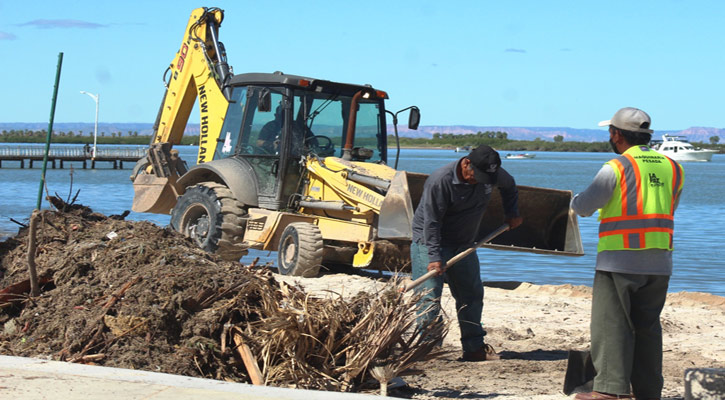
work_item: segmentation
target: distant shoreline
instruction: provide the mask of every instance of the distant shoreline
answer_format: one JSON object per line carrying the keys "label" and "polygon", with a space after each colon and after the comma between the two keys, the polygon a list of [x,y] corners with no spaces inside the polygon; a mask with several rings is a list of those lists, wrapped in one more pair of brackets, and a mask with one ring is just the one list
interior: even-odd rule
{"label": "distant shoreline", "polygon": [[[500,152],[569,152],[576,153],[580,152],[607,153],[612,152],[609,143],[604,141],[598,142],[557,141],[535,140],[531,141],[523,140],[484,138],[473,137],[469,138],[452,138],[426,140],[406,138],[401,139],[400,149],[416,149],[451,150],[469,148],[473,148],[483,144],[488,145]],[[136,137],[104,137],[98,138],[98,145],[139,146],[147,146],[150,141],[150,136],[140,136]],[[90,138],[77,136],[73,137],[56,137],[52,139],[52,144],[87,145]],[[36,137],[30,141],[15,141],[21,138],[13,137],[11,138],[0,136],[0,143],[24,145],[44,145],[45,137]],[[199,137],[185,136],[180,144],[195,146]],[[702,144],[702,147],[717,150],[719,154],[725,153],[725,144],[713,145]],[[396,150],[394,139],[389,137],[388,142],[388,151]],[[449,140],[453,140],[452,144]]]}

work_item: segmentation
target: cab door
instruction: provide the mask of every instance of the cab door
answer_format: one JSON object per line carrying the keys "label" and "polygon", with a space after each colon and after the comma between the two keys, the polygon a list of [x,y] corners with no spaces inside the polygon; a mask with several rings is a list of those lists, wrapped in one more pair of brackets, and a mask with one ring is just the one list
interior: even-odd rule
{"label": "cab door", "polygon": [[[280,160],[283,155],[283,149],[286,126],[287,111],[285,107],[285,98],[283,89],[266,88],[250,86],[246,88],[246,98],[243,117],[241,122],[239,138],[235,147],[235,153],[242,159],[249,163],[256,176],[258,191],[259,207],[273,209],[280,209],[282,205],[278,195],[281,174],[280,165]],[[264,92],[269,92],[270,109],[261,111],[258,106],[261,98],[267,93]]]}

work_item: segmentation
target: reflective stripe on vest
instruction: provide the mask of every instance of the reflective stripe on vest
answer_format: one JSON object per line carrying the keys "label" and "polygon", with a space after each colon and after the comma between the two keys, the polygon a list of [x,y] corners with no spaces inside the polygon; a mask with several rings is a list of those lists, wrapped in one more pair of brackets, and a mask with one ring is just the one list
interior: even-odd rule
{"label": "reflective stripe on vest", "polygon": [[672,167],[674,179],[673,178],[672,195],[672,200],[670,214],[674,216],[674,207],[681,191],[681,187],[683,182],[681,166],[668,157],[664,156],[670,163]]}
{"label": "reflective stripe on vest", "polygon": [[[612,199],[600,212],[599,242],[598,251],[608,250],[643,249],[653,248],[672,249],[672,237],[674,230],[674,205],[682,184],[682,176],[680,166],[668,158],[645,147],[636,146],[621,156],[607,163],[614,168],[617,179],[618,197]],[[650,204],[647,211],[644,203],[645,193],[651,198],[659,198],[668,202],[658,201]],[[670,181],[672,185],[665,188],[665,183]],[[637,158],[645,160],[638,164]],[[642,172],[648,175],[643,179]],[[666,168],[662,163],[668,163]],[[643,183],[648,184],[643,188]]]}

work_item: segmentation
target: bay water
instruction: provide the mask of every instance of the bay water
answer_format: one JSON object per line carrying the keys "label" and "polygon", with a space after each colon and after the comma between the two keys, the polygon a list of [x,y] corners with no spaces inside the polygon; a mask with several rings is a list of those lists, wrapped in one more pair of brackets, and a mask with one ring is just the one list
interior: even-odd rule
{"label": "bay water", "polygon": [[[725,155],[716,155],[708,163],[683,163],[685,174],[685,186],[675,218],[675,233],[674,272],[670,282],[669,292],[696,291],[725,296],[725,253],[722,249],[725,239],[725,213],[722,208],[725,203]],[[478,249],[482,278],[487,281],[522,281],[537,284],[558,284],[591,285],[594,273],[598,224],[595,216],[578,219],[585,253],[580,257],[541,255],[518,252],[483,249]],[[96,169],[82,169],[80,163],[66,163],[65,169],[51,169],[49,164],[46,176],[47,192],[65,199],[72,198],[80,190],[76,201],[106,215],[119,214],[131,208],[133,188],[129,178],[133,163],[124,164],[124,169],[113,169],[111,164],[98,163]],[[503,160],[502,166],[514,176],[518,184],[579,192],[586,188],[602,165],[615,155],[608,153],[533,152],[535,159]],[[4,162],[0,171],[0,240],[17,233],[18,225],[10,219],[25,223],[36,205],[41,174],[40,163],[35,163],[34,169],[21,169],[18,162]],[[417,172],[428,173],[465,155],[449,149],[401,149],[399,169]],[[169,216],[132,212],[126,219],[133,220],[149,220],[163,227],[169,223]],[[262,262],[276,262],[276,252],[253,251],[241,261],[246,262],[258,256]],[[197,148],[193,146],[177,146],[183,159],[192,165],[196,157]],[[390,152],[390,164],[394,164],[395,150]],[[46,200],[41,208],[50,208]],[[17,146],[13,144],[1,144],[8,147]]]}

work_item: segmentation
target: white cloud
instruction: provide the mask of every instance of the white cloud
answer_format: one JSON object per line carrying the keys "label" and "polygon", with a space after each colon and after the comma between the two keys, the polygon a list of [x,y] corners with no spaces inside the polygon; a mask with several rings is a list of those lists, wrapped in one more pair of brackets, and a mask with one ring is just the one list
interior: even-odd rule
{"label": "white cloud", "polygon": [[38,19],[21,24],[18,26],[32,26],[43,29],[52,29],[61,28],[59,29],[75,28],[94,29],[107,27],[104,25],[85,21],[65,19],[55,19],[51,20],[47,19]]}

